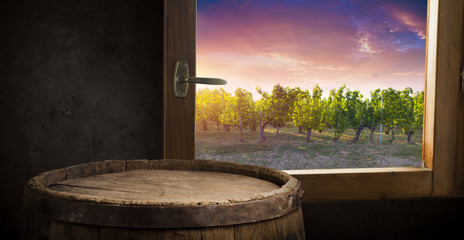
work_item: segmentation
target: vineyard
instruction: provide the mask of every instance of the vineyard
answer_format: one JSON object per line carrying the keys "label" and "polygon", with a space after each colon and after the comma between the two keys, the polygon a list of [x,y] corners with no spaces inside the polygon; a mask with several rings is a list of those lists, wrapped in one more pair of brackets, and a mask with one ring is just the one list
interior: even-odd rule
{"label": "vineyard", "polygon": [[[197,138],[197,158],[209,158],[262,165],[280,169],[370,167],[409,166],[421,166],[421,151],[423,108],[424,92],[414,93],[410,87],[400,91],[392,89],[377,89],[371,92],[369,97],[364,99],[358,90],[352,91],[343,86],[337,90],[333,89],[326,98],[321,97],[323,92],[317,85],[311,92],[297,88],[285,88],[277,84],[269,94],[257,86],[257,91],[261,98],[255,102],[249,91],[238,88],[233,95],[221,89],[217,90],[202,89],[197,92],[196,106]],[[382,135],[382,144],[379,143]]]}

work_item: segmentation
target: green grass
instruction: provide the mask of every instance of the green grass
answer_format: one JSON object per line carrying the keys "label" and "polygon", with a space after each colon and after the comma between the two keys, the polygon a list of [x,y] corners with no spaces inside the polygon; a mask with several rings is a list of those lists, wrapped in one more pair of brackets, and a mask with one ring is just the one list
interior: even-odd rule
{"label": "green grass", "polygon": [[264,130],[267,140],[263,143],[259,143],[258,132],[244,129],[244,142],[240,142],[240,132],[238,128],[231,128],[230,131],[218,130],[215,124],[209,123],[207,131],[203,131],[201,126],[197,126],[196,135],[196,158],[203,159],[213,159],[266,166],[278,169],[318,169],[341,168],[388,167],[399,167],[408,166],[417,167],[422,165],[422,131],[418,130],[413,136],[414,144],[408,144],[406,135],[402,134],[400,129],[395,129],[395,141],[391,144],[387,142],[391,135],[382,134],[382,144],[379,143],[379,135],[378,130],[374,134],[373,143],[369,143],[369,134],[363,131],[357,144],[350,141],[356,135],[353,129],[347,129],[337,142],[333,142],[333,130],[328,129],[320,133],[316,131],[312,131],[310,143],[306,143],[306,133],[297,133],[297,129],[290,126],[280,129],[278,137],[276,138],[276,129],[268,127]]}

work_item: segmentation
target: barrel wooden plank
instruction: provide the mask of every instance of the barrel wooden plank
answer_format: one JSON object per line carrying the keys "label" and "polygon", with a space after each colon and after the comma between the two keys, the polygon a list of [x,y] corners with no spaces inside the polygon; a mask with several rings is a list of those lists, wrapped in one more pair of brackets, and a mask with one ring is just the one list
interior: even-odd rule
{"label": "barrel wooden plank", "polygon": [[103,226],[99,228],[99,240],[129,240],[129,233],[130,233],[129,229],[126,228],[122,228],[106,227]]}
{"label": "barrel wooden plank", "polygon": [[241,239],[245,240],[246,239],[267,240],[272,239],[270,240],[287,239],[305,239],[303,219],[301,209],[288,214],[284,217],[279,218],[278,221],[269,220],[257,223],[238,225],[234,226],[234,239],[236,240]]}
{"label": "barrel wooden plank", "polygon": [[202,239],[205,240],[214,240],[218,239],[227,240],[234,240],[234,227],[226,226],[224,227],[217,227],[203,228],[202,231]]}
{"label": "barrel wooden plank", "polygon": [[203,240],[202,238],[201,229],[175,229],[153,230],[149,230],[143,229],[145,230],[135,230],[131,231],[130,235],[130,239],[137,240],[167,240],[176,239]]}
{"label": "barrel wooden plank", "polygon": [[26,215],[28,216],[24,215],[28,219],[23,219],[22,226],[23,224],[22,228],[23,232],[21,234],[21,239],[39,239],[39,237],[42,231],[43,227],[38,224],[43,224],[43,222],[36,220],[40,217],[33,213],[28,209],[25,210],[29,213]]}
{"label": "barrel wooden plank", "polygon": [[27,227],[24,228],[25,232],[22,234],[21,239],[58,239],[69,240],[69,225],[61,222],[57,222],[43,217],[33,212],[31,212],[27,222]]}
{"label": "barrel wooden plank", "polygon": [[284,218],[280,218],[282,219],[280,221],[276,221],[277,229],[279,229],[279,234],[282,238],[283,239],[305,239],[304,230],[303,217],[302,213],[302,209],[301,208],[289,214]]}
{"label": "barrel wooden plank", "polygon": [[234,226],[234,236],[236,240],[243,240],[252,239],[257,240],[280,239],[280,237],[278,234],[276,221],[263,221],[258,224],[254,223]]}
{"label": "barrel wooden plank", "polygon": [[70,225],[69,238],[71,240],[79,240],[83,239],[90,240],[99,240],[99,227],[97,226],[90,226],[84,225],[72,224]]}
{"label": "barrel wooden plank", "polygon": [[45,238],[52,240],[68,240],[69,238],[69,224],[64,223],[50,220],[46,219],[41,219],[42,227],[43,227],[43,231],[39,239]]}

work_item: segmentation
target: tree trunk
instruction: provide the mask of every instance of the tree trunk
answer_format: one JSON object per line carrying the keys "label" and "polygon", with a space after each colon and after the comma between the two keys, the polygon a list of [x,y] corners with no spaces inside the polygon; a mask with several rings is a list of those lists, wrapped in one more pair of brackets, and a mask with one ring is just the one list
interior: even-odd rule
{"label": "tree trunk", "polygon": [[244,142],[243,131],[241,126],[239,126],[241,137],[240,138],[240,142]]}
{"label": "tree trunk", "polygon": [[242,123],[240,114],[238,114],[239,120],[239,127],[241,136],[240,138],[240,142],[244,142],[243,134]]}
{"label": "tree trunk", "polygon": [[302,133],[303,131],[302,132],[302,128],[301,125],[298,129],[298,133]]}
{"label": "tree trunk", "polygon": [[392,127],[391,129],[392,136],[391,139],[389,141],[390,144],[394,141],[395,137],[394,135],[394,131]]}
{"label": "tree trunk", "polygon": [[255,133],[256,129],[256,124],[254,123],[251,125],[250,126],[251,131],[254,131]]}
{"label": "tree trunk", "polygon": [[311,135],[312,128],[307,128],[307,132],[306,143],[309,143],[310,139],[310,135]]}
{"label": "tree trunk", "polygon": [[333,140],[334,142],[338,141],[337,130],[337,122],[335,125],[334,132],[334,136]]}
{"label": "tree trunk", "polygon": [[218,122],[216,122],[217,130],[220,131],[221,130],[220,127],[220,123]]}
{"label": "tree trunk", "polygon": [[360,135],[364,127],[364,125],[362,121],[356,132],[356,136],[352,139],[352,142],[358,142],[358,141],[360,137]]}
{"label": "tree trunk", "polygon": [[259,139],[260,143],[261,143],[265,142],[266,138],[264,134],[264,129],[267,123],[262,124],[262,113],[260,110],[259,130]]}
{"label": "tree trunk", "polygon": [[277,127],[276,135],[276,139],[277,139],[280,129],[280,127]]}
{"label": "tree trunk", "polygon": [[373,141],[374,126],[371,126],[370,130],[371,129],[369,140],[371,144]]}
{"label": "tree trunk", "polygon": [[412,135],[415,133],[413,132],[408,132],[407,135],[408,143],[411,144],[415,144],[412,140]]}
{"label": "tree trunk", "polygon": [[205,120],[204,119],[202,123],[203,127],[203,131],[207,131],[208,130],[207,127],[207,121]]}
{"label": "tree trunk", "polygon": [[392,128],[393,127],[391,127],[387,125],[386,124],[385,134],[388,135],[389,135],[389,133]]}
{"label": "tree trunk", "polygon": [[260,126],[259,135],[260,143],[261,143],[265,142],[266,138],[264,132],[264,127]]}

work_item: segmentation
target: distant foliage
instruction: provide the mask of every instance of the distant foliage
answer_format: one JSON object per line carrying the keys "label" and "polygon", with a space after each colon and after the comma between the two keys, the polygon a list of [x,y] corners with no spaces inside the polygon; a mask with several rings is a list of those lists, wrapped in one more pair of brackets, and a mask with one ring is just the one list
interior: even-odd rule
{"label": "distant foliage", "polygon": [[243,136],[243,128],[247,126],[251,126],[256,125],[256,116],[255,108],[251,93],[245,90],[238,88],[235,92],[235,96],[230,96],[225,97],[225,106],[222,112],[219,117],[219,121],[224,125],[235,126],[239,128],[241,132],[241,136],[240,141],[244,141]]}
{"label": "distant foliage", "polygon": [[327,103],[327,111],[326,109],[327,119],[326,126],[334,129],[334,136],[333,140],[338,142],[339,137],[343,134],[348,124],[348,120],[346,104],[346,99],[344,93],[346,86],[344,85],[337,90],[332,89],[328,98]]}
{"label": "distant foliage", "polygon": [[414,92],[410,87],[400,91],[391,88],[385,89],[376,89],[370,92],[370,96],[365,100],[358,90],[350,90],[344,85],[337,89],[331,89],[328,98],[322,98],[323,91],[317,84],[311,92],[295,88],[283,87],[277,83],[269,94],[258,86],[256,89],[261,98],[254,102],[251,92],[240,88],[236,89],[234,95],[226,92],[222,89],[216,90],[202,89],[197,91],[196,100],[196,121],[203,126],[203,130],[208,130],[207,122],[215,122],[218,130],[223,129],[227,131],[230,127],[238,127],[242,134],[239,140],[243,141],[243,129],[248,127],[253,131],[259,130],[258,135],[261,143],[266,140],[264,132],[266,126],[271,126],[277,129],[276,140],[280,129],[290,122],[301,131],[305,130],[307,137],[305,141],[309,142],[312,130],[321,131],[330,128],[334,133],[333,140],[337,141],[347,128],[355,129],[356,135],[352,141],[357,142],[363,129],[370,129],[370,139],[372,143],[372,136],[381,123],[385,128],[385,133],[391,135],[390,143],[395,140],[394,129],[399,127],[408,138],[408,143],[413,144],[412,137],[416,130],[422,128],[423,122],[423,114],[424,92]]}
{"label": "distant foliage", "polygon": [[197,91],[196,98],[196,121],[202,124],[203,130],[207,130],[207,121],[212,121],[217,123],[218,129],[220,121],[219,118],[225,108],[225,102],[228,97],[230,97],[230,94],[225,92],[223,89],[216,90],[218,89],[210,90],[206,88]]}
{"label": "distant foliage", "polygon": [[312,95],[308,92],[300,92],[296,101],[294,101],[292,116],[294,126],[299,127],[307,131],[307,135],[306,142],[309,142],[312,129],[313,130],[322,130],[323,128],[322,115],[323,117],[323,108],[324,106],[322,96],[322,88],[321,90],[317,84],[313,90]]}

